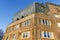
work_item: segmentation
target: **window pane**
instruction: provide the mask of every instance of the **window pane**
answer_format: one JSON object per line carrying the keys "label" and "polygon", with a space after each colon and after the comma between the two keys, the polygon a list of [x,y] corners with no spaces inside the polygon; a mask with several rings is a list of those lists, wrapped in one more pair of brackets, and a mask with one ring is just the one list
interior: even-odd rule
{"label": "window pane", "polygon": [[60,15],[57,14],[53,15],[57,18],[60,18]]}
{"label": "window pane", "polygon": [[40,19],[40,23],[43,24],[43,19]]}
{"label": "window pane", "polygon": [[32,24],[31,23],[30,19],[29,21],[28,19],[28,25]]}
{"label": "window pane", "polygon": [[54,37],[53,32],[49,32],[45,31],[44,33],[44,31],[40,31],[40,37],[43,38],[49,38],[54,39]]}
{"label": "window pane", "polygon": [[18,29],[19,27],[19,25],[17,25],[16,24],[15,29]]}
{"label": "window pane", "polygon": [[25,26],[27,26],[27,21],[25,21]]}
{"label": "window pane", "polygon": [[47,37],[46,32],[44,32],[44,37]]}
{"label": "window pane", "polygon": [[44,31],[41,31],[40,33],[40,37],[43,38],[44,38]]}
{"label": "window pane", "polygon": [[27,35],[25,31],[23,34],[23,38],[26,38],[26,34]]}
{"label": "window pane", "polygon": [[51,25],[51,21],[49,21],[49,25]]}
{"label": "window pane", "polygon": [[24,21],[22,24],[22,26],[23,28],[26,24]]}
{"label": "window pane", "polygon": [[52,31],[51,34],[51,38],[54,39],[54,36]]}
{"label": "window pane", "polygon": [[26,26],[30,25],[30,20],[27,20],[26,22]]}
{"label": "window pane", "polygon": [[50,24],[49,20],[46,20],[46,25],[50,25]]}
{"label": "window pane", "polygon": [[21,39],[22,38],[30,38],[30,31],[26,32],[22,33]]}
{"label": "window pane", "polygon": [[13,40],[16,40],[16,35],[14,33],[13,38]]}
{"label": "window pane", "polygon": [[27,38],[30,38],[30,32],[27,32]]}
{"label": "window pane", "polygon": [[23,39],[23,37],[24,33],[21,34],[21,39]]}
{"label": "window pane", "polygon": [[23,21],[22,26],[26,26],[30,25],[30,20],[28,20],[24,22]]}
{"label": "window pane", "polygon": [[60,27],[60,23],[57,23],[58,27]]}
{"label": "window pane", "polygon": [[6,40],[9,40],[7,35]]}
{"label": "window pane", "polygon": [[42,37],[42,32],[40,30],[40,37]]}
{"label": "window pane", "polygon": [[45,24],[45,20],[43,20],[43,24]]}
{"label": "window pane", "polygon": [[50,32],[47,32],[48,38],[50,38]]}
{"label": "window pane", "polygon": [[46,25],[47,21],[48,20],[44,20],[44,24]]}
{"label": "window pane", "polygon": [[48,20],[45,20],[47,26],[47,24]]}
{"label": "window pane", "polygon": [[40,23],[43,24],[47,25],[51,25],[51,21],[43,19],[40,19]]}

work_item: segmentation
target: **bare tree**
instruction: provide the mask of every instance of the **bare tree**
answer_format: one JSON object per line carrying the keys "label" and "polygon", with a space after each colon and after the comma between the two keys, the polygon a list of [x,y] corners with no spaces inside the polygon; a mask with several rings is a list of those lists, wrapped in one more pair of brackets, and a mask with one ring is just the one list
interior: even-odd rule
{"label": "bare tree", "polygon": [[0,40],[2,40],[4,33],[2,29],[0,29]]}

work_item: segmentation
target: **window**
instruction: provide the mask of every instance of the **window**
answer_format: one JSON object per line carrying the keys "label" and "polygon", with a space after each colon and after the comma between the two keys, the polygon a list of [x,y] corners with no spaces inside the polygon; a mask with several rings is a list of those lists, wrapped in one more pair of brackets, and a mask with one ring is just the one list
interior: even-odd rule
{"label": "window", "polygon": [[41,31],[40,33],[40,37],[43,38],[47,38],[54,39],[54,37],[53,32]]}
{"label": "window", "polygon": [[60,27],[60,23],[57,23],[58,27]]}
{"label": "window", "polygon": [[21,18],[24,18],[24,16],[21,16]]}
{"label": "window", "polygon": [[14,33],[13,38],[13,40],[16,40],[16,35]]}
{"label": "window", "polygon": [[43,19],[40,19],[40,23],[43,24],[47,25],[51,25],[51,21]]}
{"label": "window", "polygon": [[13,28],[11,27],[9,27],[8,30],[8,32],[11,32]]}
{"label": "window", "polygon": [[27,33],[26,31],[23,35],[23,38],[26,38],[27,37]]}
{"label": "window", "polygon": [[6,40],[9,40],[8,36],[7,35]]}
{"label": "window", "polygon": [[57,14],[53,15],[57,18],[60,18],[60,15]]}
{"label": "window", "polygon": [[26,26],[30,25],[30,20],[28,20],[24,22],[23,21],[22,26]]}
{"label": "window", "polygon": [[40,33],[40,37],[43,38],[44,38],[44,31],[41,31]]}
{"label": "window", "polygon": [[54,36],[52,31],[50,34],[52,39],[54,39]]}
{"label": "window", "polygon": [[49,39],[50,37],[50,32],[47,32],[47,35]]}
{"label": "window", "polygon": [[47,32],[44,32],[44,36],[46,39],[47,35]]}
{"label": "window", "polygon": [[19,25],[17,25],[16,24],[15,29],[18,29],[19,27]]}
{"label": "window", "polygon": [[30,38],[30,32],[31,31],[22,33],[21,38]]}
{"label": "window", "polygon": [[18,17],[16,21],[20,19]]}
{"label": "window", "polygon": [[25,23],[26,26],[30,24],[30,20],[27,20]]}

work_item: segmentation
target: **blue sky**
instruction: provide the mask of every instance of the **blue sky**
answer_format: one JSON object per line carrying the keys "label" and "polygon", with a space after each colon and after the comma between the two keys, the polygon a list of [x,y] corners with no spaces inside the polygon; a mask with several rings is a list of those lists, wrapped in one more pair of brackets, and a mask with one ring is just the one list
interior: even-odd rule
{"label": "blue sky", "polygon": [[5,31],[8,24],[12,22],[12,19],[15,13],[25,8],[29,5],[33,3],[34,2],[38,2],[43,3],[48,2],[53,3],[59,5],[60,5],[60,0],[0,0],[0,30],[1,28],[4,32]]}

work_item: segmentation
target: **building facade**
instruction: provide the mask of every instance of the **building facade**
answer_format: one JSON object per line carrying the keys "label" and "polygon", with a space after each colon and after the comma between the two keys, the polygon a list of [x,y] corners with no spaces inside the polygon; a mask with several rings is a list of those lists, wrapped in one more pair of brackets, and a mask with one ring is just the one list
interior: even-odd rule
{"label": "building facade", "polygon": [[55,4],[50,3],[46,3],[46,4],[34,2],[34,3],[30,5],[26,8],[21,11],[17,12],[14,16],[12,21],[7,27],[6,31],[4,35],[3,40],[60,40],[60,6]]}

